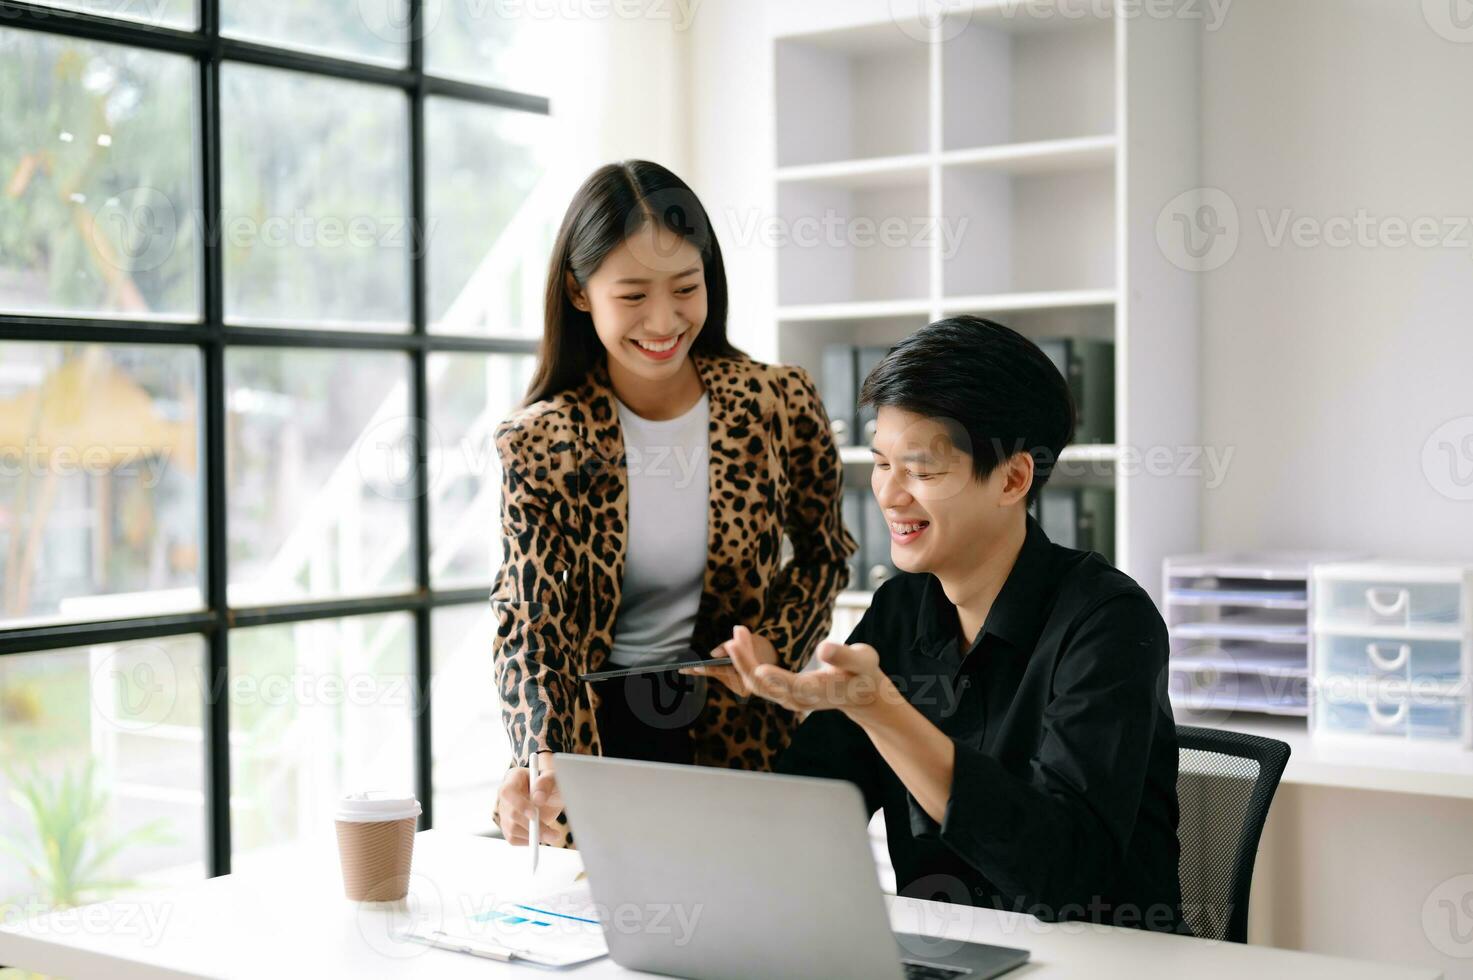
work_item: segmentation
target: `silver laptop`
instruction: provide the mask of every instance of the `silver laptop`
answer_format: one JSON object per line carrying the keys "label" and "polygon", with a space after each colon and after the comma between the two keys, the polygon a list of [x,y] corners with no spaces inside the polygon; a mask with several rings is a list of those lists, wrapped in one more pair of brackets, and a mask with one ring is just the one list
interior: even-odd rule
{"label": "silver laptop", "polygon": [[628,968],[700,980],[837,977],[859,980],[979,980],[994,977],[1028,961],[1028,951],[892,932],[873,858],[861,794],[848,782],[562,754],[556,755],[557,777],[613,961]]}

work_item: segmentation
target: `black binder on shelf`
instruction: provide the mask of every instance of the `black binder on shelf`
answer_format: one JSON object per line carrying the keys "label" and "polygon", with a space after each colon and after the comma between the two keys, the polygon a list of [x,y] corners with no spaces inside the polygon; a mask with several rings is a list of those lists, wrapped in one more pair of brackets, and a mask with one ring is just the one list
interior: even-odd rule
{"label": "black binder on shelf", "polygon": [[1082,548],[1099,553],[1114,564],[1116,552],[1115,515],[1115,493],[1113,489],[1098,487],[1084,487],[1079,489],[1079,498]]}
{"label": "black binder on shelf", "polygon": [[[856,397],[865,379],[873,369],[888,353],[890,348],[883,346],[861,346],[856,349]],[[874,424],[877,412],[876,408],[872,405],[857,410],[856,416],[857,428],[855,434],[855,444],[866,447],[871,445],[874,433]]]}
{"label": "black binder on shelf", "polygon": [[890,560],[890,536],[887,521],[879,504],[871,493],[864,497],[864,532],[861,553],[865,555],[863,584],[857,587],[873,590],[897,571]]}
{"label": "black binder on shelf", "polygon": [[1080,549],[1079,506],[1077,488],[1045,487],[1038,499],[1038,521],[1051,541],[1064,547]]}
{"label": "black binder on shelf", "polygon": [[843,494],[841,505],[843,523],[857,543],[856,551],[848,560],[849,579],[847,588],[851,590],[864,590],[868,588],[866,572],[865,531],[864,511],[866,499],[872,499],[870,492],[860,488],[846,488]]}
{"label": "black binder on shelf", "polygon": [[825,409],[829,416],[834,437],[838,446],[856,445],[857,357],[856,347],[848,344],[831,344],[824,347],[822,355],[821,392]]}
{"label": "black binder on shelf", "polygon": [[1114,343],[1107,341],[1073,338],[1046,338],[1038,341],[1038,345],[1056,366],[1067,381],[1076,403],[1076,444],[1110,444],[1115,440],[1115,425]]}
{"label": "black binder on shelf", "polygon": [[1115,559],[1115,502],[1113,489],[1100,487],[1047,486],[1039,496],[1035,516],[1051,541],[1064,547],[1097,552],[1113,563]]}

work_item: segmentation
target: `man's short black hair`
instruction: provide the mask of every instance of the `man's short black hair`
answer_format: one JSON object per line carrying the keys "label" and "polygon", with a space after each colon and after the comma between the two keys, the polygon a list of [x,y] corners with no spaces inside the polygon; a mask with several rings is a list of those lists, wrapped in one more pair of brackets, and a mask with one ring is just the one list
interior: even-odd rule
{"label": "man's short black hair", "polygon": [[1076,408],[1067,383],[1056,366],[1036,344],[1010,328],[977,316],[956,316],[930,323],[894,346],[862,383],[860,405],[890,406],[940,421],[951,430],[956,447],[971,454],[975,476],[984,480],[1006,459],[1023,450],[1034,456],[1035,474],[1028,501],[1037,499],[1063,449],[1073,439]]}

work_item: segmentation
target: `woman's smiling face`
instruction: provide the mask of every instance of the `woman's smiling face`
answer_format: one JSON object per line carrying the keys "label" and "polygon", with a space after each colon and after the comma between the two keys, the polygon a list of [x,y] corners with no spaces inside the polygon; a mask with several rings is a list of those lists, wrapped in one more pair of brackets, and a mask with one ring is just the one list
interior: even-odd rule
{"label": "woman's smiling face", "polygon": [[708,299],[701,253],[691,242],[653,222],[647,222],[610,252],[582,289],[569,275],[568,288],[575,307],[590,313],[599,339],[608,352],[613,370],[617,364],[632,376],[648,381],[661,381],[675,376],[682,369],[694,340],[706,321]]}

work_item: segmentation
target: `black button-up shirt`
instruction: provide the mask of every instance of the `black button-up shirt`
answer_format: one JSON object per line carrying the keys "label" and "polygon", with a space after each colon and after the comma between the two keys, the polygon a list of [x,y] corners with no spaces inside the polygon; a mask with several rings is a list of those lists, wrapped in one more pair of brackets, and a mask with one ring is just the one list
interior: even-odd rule
{"label": "black button-up shirt", "polygon": [[933,574],[899,573],[882,584],[847,642],[871,644],[900,692],[955,743],[954,776],[943,819],[939,826],[912,797],[861,729],[838,710],[810,714],[777,764],[781,773],[848,779],[862,790],[869,814],[882,808],[899,892],[906,896],[1028,912],[1050,921],[1081,919],[1167,931],[1181,931],[1178,867],[1177,741],[1166,686],[1168,643],[1164,622],[1147,592],[1097,555],[1053,545],[1030,516],[1025,542],[976,639],[963,653],[958,615]]}

